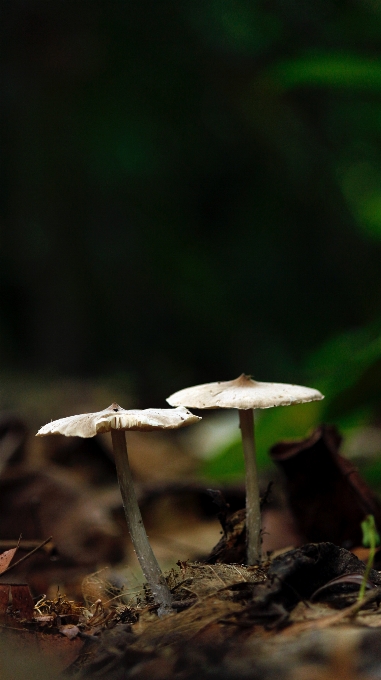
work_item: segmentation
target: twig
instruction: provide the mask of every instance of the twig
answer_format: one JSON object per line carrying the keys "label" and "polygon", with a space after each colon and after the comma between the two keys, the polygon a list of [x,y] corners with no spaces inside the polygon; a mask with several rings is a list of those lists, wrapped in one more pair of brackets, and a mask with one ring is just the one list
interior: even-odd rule
{"label": "twig", "polygon": [[238,573],[241,577],[243,582],[248,582],[247,580],[241,573],[236,566],[236,565],[232,564],[234,565],[231,565]]}
{"label": "twig", "polygon": [[226,587],[226,583],[219,575],[211,565],[207,565],[205,566],[209,567],[216,577],[220,580],[224,587]]}
{"label": "twig", "polygon": [[30,556],[43,547],[50,541],[52,540],[52,536],[50,536],[35,548],[26,555],[21,558],[13,564],[8,567],[3,571],[1,575],[2,575],[12,569],[19,564],[30,557]]}
{"label": "twig", "polygon": [[11,549],[17,546],[19,550],[25,551],[33,549],[37,546],[40,546],[40,542],[35,540],[26,540],[20,539],[22,540],[10,539],[0,539],[0,551]]}

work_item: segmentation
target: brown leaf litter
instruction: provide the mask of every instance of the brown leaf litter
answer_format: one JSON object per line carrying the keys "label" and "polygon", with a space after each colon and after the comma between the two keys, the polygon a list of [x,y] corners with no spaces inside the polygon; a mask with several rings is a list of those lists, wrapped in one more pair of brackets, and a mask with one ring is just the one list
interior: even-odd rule
{"label": "brown leaf litter", "polygon": [[[381,574],[373,569],[369,578],[371,590],[361,605],[356,602],[359,583],[364,572],[364,564],[348,551],[327,542],[311,543],[281,554],[259,568],[242,566],[245,541],[244,511],[229,514],[226,510],[223,525],[224,537],[207,564],[183,562],[167,576],[174,600],[174,613],[159,620],[148,587],[115,590],[115,584],[105,585],[98,573],[86,577],[83,584],[85,607],[61,595],[40,598],[35,607],[26,584],[3,583],[3,622],[0,628],[0,645],[17,640],[18,656],[40,648],[42,660],[51,654],[51,668],[36,676],[46,680],[72,663],[69,674],[104,680],[240,680],[291,680],[345,678],[349,680],[381,677],[381,640],[379,603],[381,583]],[[342,463],[333,429],[322,427],[304,442],[282,445],[280,459],[295,499],[292,507],[302,532],[313,537],[330,535],[340,542],[356,546],[359,520],[371,508],[378,519],[377,502],[357,477],[353,466]],[[5,506],[19,519],[17,503],[25,510],[35,489],[40,503],[25,514],[25,520],[46,528],[54,520],[55,538],[66,553],[70,550],[82,560],[90,555],[84,548],[89,534],[83,531],[83,484],[66,484],[65,478],[56,469],[36,471],[15,465],[4,471],[1,482]],[[52,516],[51,509],[59,496],[62,515]],[[11,502],[11,483],[18,490],[16,506],[6,504]],[[2,670],[2,680],[27,677]],[[312,501],[311,513],[307,504],[309,496]],[[90,556],[86,571],[95,560]],[[35,540],[36,534],[31,533],[26,539]],[[341,663],[346,675],[337,671]],[[158,485],[158,497],[164,489]],[[337,522],[335,512],[342,512]]]}
{"label": "brown leaf litter", "polygon": [[[78,659],[73,669],[87,677],[112,678],[127,677],[147,677],[158,680],[163,676],[184,678],[209,676],[197,674],[194,668],[194,658],[203,653],[219,653],[223,659],[230,653],[237,666],[237,649],[242,648],[242,660],[250,657],[259,640],[266,644],[272,639],[272,645],[284,646],[286,639],[317,633],[333,626],[346,626],[350,620],[363,627],[375,627],[381,623],[381,618],[377,602],[380,598],[381,576],[372,569],[370,577],[375,587],[361,604],[353,602],[353,588],[359,588],[357,583],[341,583],[335,584],[342,598],[339,603],[332,597],[328,604],[312,604],[310,600],[317,589],[340,574],[362,574],[365,566],[351,553],[332,544],[325,543],[320,545],[311,544],[285,553],[262,567],[247,567],[240,565],[179,563],[179,571],[172,571],[168,579],[177,612],[159,620],[147,592],[134,606],[115,608],[114,628],[100,634],[98,644],[89,638],[90,647],[85,648],[86,657]],[[345,607],[332,614],[332,606]],[[177,670],[179,666],[188,669],[183,675]],[[241,678],[240,670],[235,668],[235,677]],[[142,676],[138,669],[142,663],[145,669]],[[262,657],[261,664],[255,661],[256,668],[266,663]],[[224,661],[222,678],[227,669]],[[126,675],[120,675],[122,668]]]}
{"label": "brown leaf litter", "polygon": [[[34,639],[37,649],[44,649],[43,657],[59,649],[59,671],[76,660],[70,671],[71,675],[109,680],[135,679],[146,680],[194,680],[209,679],[235,680],[289,678],[299,677],[286,673],[299,672],[301,678],[309,667],[317,646],[321,646],[322,680],[329,678],[330,664],[336,667],[330,643],[337,631],[348,629],[349,623],[358,631],[356,650],[351,667],[355,668],[361,646],[371,632],[377,635],[381,620],[378,602],[380,598],[381,575],[373,569],[369,577],[374,585],[363,604],[353,603],[354,591],[359,584],[339,581],[335,586],[344,602],[324,593],[326,602],[310,602],[315,592],[340,574],[362,574],[365,566],[350,552],[328,543],[310,544],[283,554],[261,567],[221,564],[179,563],[179,568],[171,571],[167,578],[174,600],[175,613],[159,620],[147,588],[105,600],[97,599],[86,607],[80,606],[58,594],[55,599],[42,598],[35,604],[32,620],[24,621],[27,631],[13,630],[13,636],[22,641],[20,651]],[[94,598],[98,591],[87,581],[83,586]],[[341,607],[340,611],[332,613],[332,607]],[[324,637],[328,628],[331,637]]]}

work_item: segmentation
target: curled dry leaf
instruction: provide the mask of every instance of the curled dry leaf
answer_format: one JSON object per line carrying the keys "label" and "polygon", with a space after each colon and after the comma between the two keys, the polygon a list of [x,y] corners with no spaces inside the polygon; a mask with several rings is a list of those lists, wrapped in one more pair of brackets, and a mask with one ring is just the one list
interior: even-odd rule
{"label": "curled dry leaf", "polygon": [[0,554],[0,574],[1,574],[9,567],[10,563],[14,556],[17,550],[18,545],[16,547],[8,550]]}
{"label": "curled dry leaf", "polygon": [[379,500],[362,479],[356,467],[339,453],[341,438],[334,426],[321,425],[308,439],[292,442],[283,442],[276,445],[270,451],[271,457],[284,472],[289,505],[304,543],[308,541],[315,542],[328,541],[347,548],[361,545],[362,539],[361,522],[368,513],[374,516],[377,527],[381,528],[381,508]]}
{"label": "curled dry leaf", "polygon": [[[337,577],[328,582],[324,585],[316,590],[310,597],[311,602],[321,598],[319,597],[333,587],[342,585],[344,586],[348,585],[352,585],[357,586],[358,591],[359,590],[363,580],[364,576],[363,574],[354,573],[352,574],[346,574],[346,575]],[[368,590],[373,589],[377,587],[372,581],[368,580],[366,582],[366,589]]]}

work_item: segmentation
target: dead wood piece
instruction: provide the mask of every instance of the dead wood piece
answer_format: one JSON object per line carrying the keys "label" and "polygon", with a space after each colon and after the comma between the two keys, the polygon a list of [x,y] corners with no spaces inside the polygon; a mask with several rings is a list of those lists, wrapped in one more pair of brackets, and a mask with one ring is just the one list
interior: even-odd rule
{"label": "dead wood piece", "polygon": [[223,563],[236,563],[241,564],[246,561],[246,529],[245,525],[246,509],[241,509],[228,516],[223,518],[222,526],[224,534],[205,561],[210,564]]}

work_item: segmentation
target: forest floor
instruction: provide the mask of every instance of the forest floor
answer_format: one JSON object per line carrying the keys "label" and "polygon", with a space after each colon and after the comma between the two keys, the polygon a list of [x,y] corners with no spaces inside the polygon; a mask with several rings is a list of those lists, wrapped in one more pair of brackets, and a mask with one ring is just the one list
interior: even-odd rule
{"label": "forest floor", "polygon": [[2,654],[2,680],[19,680],[23,677],[50,680],[57,678],[98,678],[102,680],[123,680],[128,678],[140,680],[213,680],[220,677],[224,680],[274,679],[307,680],[373,680],[381,677],[381,573],[371,569],[364,600],[357,602],[358,587],[366,566],[354,554],[329,543],[307,545],[285,552],[260,566],[248,567],[236,564],[207,564],[182,562],[166,576],[173,596],[174,614],[159,618],[147,588],[123,594],[108,602],[98,599],[89,610],[60,596],[50,601],[46,599],[31,608],[26,591],[22,586],[12,586],[15,597],[3,615],[0,643]]}
{"label": "forest floor", "polygon": [[[263,508],[263,563],[245,567],[245,500],[242,485],[234,485],[209,493],[196,474],[196,463],[176,440],[153,435],[148,441],[131,432],[131,460],[142,514],[153,548],[162,565],[177,565],[165,571],[173,599],[173,613],[159,619],[148,588],[129,576],[134,567],[134,555],[128,539],[109,446],[106,439],[54,438],[43,446],[17,417],[4,416],[0,423],[0,625],[0,680],[45,680],[97,678],[101,680],[369,680],[381,679],[381,576],[378,560],[368,576],[366,594],[361,604],[357,600],[368,554],[361,549],[360,520],[370,512],[381,525],[380,504],[350,463],[338,453],[340,438],[333,428],[321,426],[305,441],[277,445],[270,454],[284,475],[283,488],[273,472],[274,492]],[[14,567],[20,555],[29,556]],[[17,555],[15,548],[21,533]]]}

